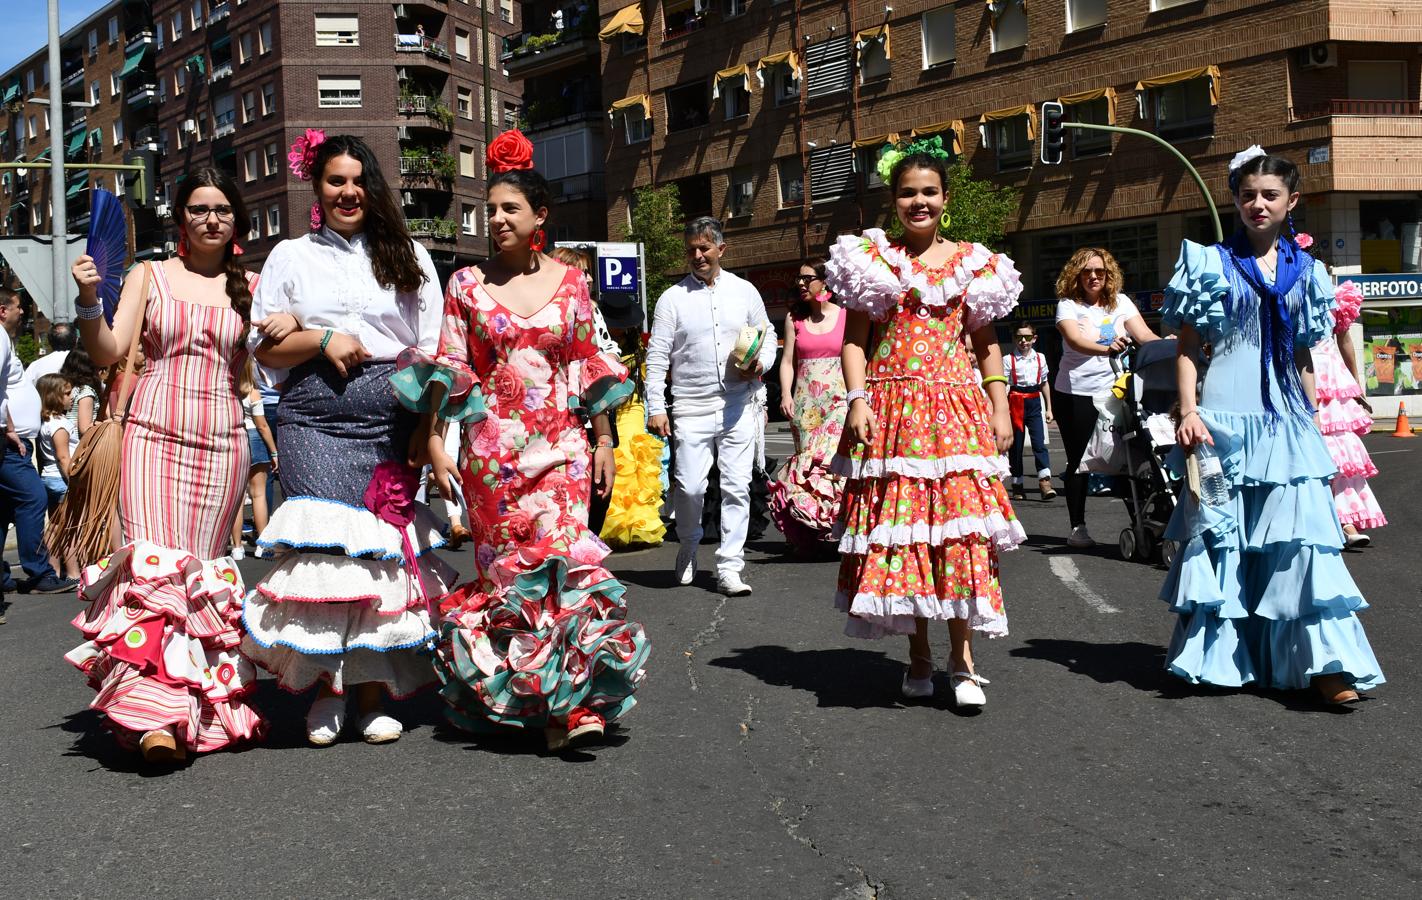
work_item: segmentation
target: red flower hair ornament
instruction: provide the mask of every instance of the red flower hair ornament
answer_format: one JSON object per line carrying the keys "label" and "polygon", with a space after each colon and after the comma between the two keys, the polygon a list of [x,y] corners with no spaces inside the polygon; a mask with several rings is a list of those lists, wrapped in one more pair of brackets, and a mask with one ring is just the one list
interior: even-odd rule
{"label": "red flower hair ornament", "polygon": [[488,145],[486,153],[486,164],[489,172],[494,173],[516,170],[527,170],[533,168],[533,146],[530,140],[517,129],[512,129],[501,134]]}
{"label": "red flower hair ornament", "polygon": [[296,139],[291,146],[288,156],[289,168],[300,180],[307,181],[311,180],[313,176],[312,168],[315,161],[317,150],[326,140],[326,133],[321,129],[306,129],[304,135]]}

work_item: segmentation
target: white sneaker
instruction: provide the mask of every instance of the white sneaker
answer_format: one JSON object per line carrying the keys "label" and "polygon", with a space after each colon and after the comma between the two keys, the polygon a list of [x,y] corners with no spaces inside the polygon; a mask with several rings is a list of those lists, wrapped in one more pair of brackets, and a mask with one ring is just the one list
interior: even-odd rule
{"label": "white sneaker", "polygon": [[727,596],[744,596],[752,593],[752,588],[740,578],[739,573],[729,572],[717,575],[717,591]]}
{"label": "white sneaker", "polygon": [[1066,542],[1069,547],[1076,548],[1089,548],[1095,546],[1095,541],[1092,539],[1084,525],[1073,529]]}
{"label": "white sneaker", "polygon": [[952,679],[955,705],[959,707],[983,707],[986,703],[986,696],[980,685],[990,683],[987,679],[977,674],[963,671],[953,672]]}
{"label": "white sneaker", "polygon": [[242,560],[245,556],[245,548],[239,544],[239,545],[232,547],[230,555],[233,560]]}
{"label": "white sneaker", "polygon": [[367,714],[362,718],[359,724],[365,742],[372,744],[382,744],[398,740],[404,730],[401,722],[378,710]]}
{"label": "white sneaker", "polygon": [[692,585],[697,572],[696,547],[688,549],[684,548],[678,552],[674,571],[680,585]]}
{"label": "white sneaker", "polygon": [[1365,533],[1356,531],[1352,533],[1345,532],[1345,547],[1349,548],[1370,546],[1371,540],[1370,536]]}
{"label": "white sneaker", "polygon": [[346,714],[346,699],[342,695],[320,698],[313,703],[307,715],[306,721],[309,742],[315,746],[322,747],[331,745],[337,740],[343,727]]}

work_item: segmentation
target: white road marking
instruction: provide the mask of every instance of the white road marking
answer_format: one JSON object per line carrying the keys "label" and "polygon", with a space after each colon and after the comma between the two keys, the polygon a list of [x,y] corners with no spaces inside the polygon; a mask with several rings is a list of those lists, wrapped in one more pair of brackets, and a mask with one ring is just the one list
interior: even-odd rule
{"label": "white road marking", "polygon": [[1405,449],[1388,450],[1378,451],[1369,451],[1371,455],[1380,455],[1407,452],[1413,452],[1413,448],[1407,448]]}
{"label": "white road marking", "polygon": [[1055,575],[1064,583],[1066,587],[1082,599],[1097,612],[1110,614],[1122,611],[1107,602],[1103,597],[1092,590],[1085,584],[1074,561],[1064,556],[1053,556],[1050,561],[1050,567]]}

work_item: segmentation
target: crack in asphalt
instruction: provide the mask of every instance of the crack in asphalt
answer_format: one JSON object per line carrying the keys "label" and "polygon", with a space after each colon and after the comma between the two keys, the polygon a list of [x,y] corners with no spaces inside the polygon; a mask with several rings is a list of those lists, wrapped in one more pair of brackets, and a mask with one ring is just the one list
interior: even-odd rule
{"label": "crack in asphalt", "polygon": [[719,639],[721,627],[725,620],[724,610],[729,597],[721,596],[718,603],[712,611],[711,619],[707,626],[697,633],[684,651],[684,657],[690,688],[693,692],[699,691],[699,684],[693,668],[694,656],[696,651]]}
{"label": "crack in asphalt", "polygon": [[[792,800],[774,792],[752,758],[748,746],[754,726],[754,709],[759,700],[752,694],[747,694],[744,720],[740,724],[740,735],[738,745],[754,779],[767,799],[769,808],[789,837],[821,858],[847,866],[858,876],[861,882],[849,886],[839,896],[847,900],[890,900],[882,882],[873,881],[865,869],[852,860],[833,856],[819,847],[813,838],[801,832],[805,818],[813,808],[812,804],[798,803],[799,813],[787,812],[787,806]],[[809,751],[808,766],[814,766],[821,750],[807,739],[802,730],[790,719],[787,724]]]}

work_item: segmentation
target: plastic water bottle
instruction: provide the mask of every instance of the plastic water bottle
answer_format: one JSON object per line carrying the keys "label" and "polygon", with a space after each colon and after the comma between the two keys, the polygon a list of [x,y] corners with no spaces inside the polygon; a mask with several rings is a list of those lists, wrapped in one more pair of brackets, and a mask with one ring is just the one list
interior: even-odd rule
{"label": "plastic water bottle", "polygon": [[1213,446],[1207,443],[1200,443],[1194,450],[1199,476],[1199,500],[1202,505],[1216,506],[1223,505],[1229,501],[1229,485],[1224,475],[1221,459]]}

